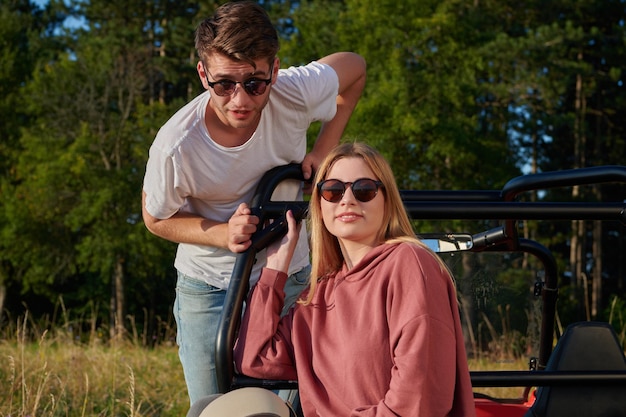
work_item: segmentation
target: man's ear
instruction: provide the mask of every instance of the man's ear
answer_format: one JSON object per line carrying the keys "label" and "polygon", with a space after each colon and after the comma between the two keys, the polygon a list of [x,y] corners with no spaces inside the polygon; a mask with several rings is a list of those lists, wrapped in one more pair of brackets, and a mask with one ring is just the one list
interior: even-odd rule
{"label": "man's ear", "polygon": [[202,84],[205,89],[207,89],[210,87],[206,84],[207,78],[206,70],[202,60],[199,60],[197,64],[197,72],[199,77]]}
{"label": "man's ear", "polygon": [[274,59],[273,72],[271,75],[272,80],[272,84],[274,84],[276,82],[278,74],[278,72],[280,68],[280,59],[276,56]]}

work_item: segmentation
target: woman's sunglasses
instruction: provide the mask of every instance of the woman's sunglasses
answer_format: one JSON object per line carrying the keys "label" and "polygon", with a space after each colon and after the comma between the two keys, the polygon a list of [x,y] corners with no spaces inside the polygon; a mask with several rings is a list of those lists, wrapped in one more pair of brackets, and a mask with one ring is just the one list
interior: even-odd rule
{"label": "woman's sunglasses", "polygon": [[[272,76],[268,79],[252,78],[246,80],[242,82],[240,81],[234,81],[226,79],[214,82],[209,81],[208,76],[210,73],[207,66],[203,63],[205,70],[205,76],[208,86],[213,89],[213,90],[217,96],[230,96],[235,92],[237,84],[241,84],[246,93],[251,96],[258,96],[264,94],[268,85],[272,82]],[[273,74],[273,62],[270,68],[270,74]]]}
{"label": "woman's sunglasses", "polygon": [[346,187],[350,187],[353,195],[359,202],[368,202],[375,198],[379,189],[384,187],[382,182],[366,178],[356,179],[354,182],[345,182],[335,179],[328,179],[320,182],[316,185],[321,195],[327,202],[336,203],[340,201],[345,193]]}

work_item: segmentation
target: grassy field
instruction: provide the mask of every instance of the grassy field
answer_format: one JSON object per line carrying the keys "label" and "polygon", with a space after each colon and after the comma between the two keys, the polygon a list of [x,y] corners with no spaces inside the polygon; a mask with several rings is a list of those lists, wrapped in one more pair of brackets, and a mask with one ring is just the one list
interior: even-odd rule
{"label": "grassy field", "polygon": [[146,348],[131,342],[101,343],[99,337],[94,337],[87,343],[76,341],[75,336],[62,329],[41,332],[36,340],[31,332],[18,325],[12,335],[4,331],[0,343],[0,417],[36,417],[59,416],[71,417],[86,416],[177,417],[186,415],[189,404],[181,368],[178,359],[176,346],[165,344],[152,348]]}
{"label": "grassy field", "polygon": [[[146,348],[139,342],[126,341],[113,343],[104,343],[97,333],[88,338],[78,337],[65,326],[46,331],[23,323],[3,328],[0,341],[0,417],[49,417],[56,416],[73,417],[96,416],[165,417],[184,416],[188,409],[188,399],[176,346],[171,343],[162,343],[153,348]],[[469,363],[472,370],[486,369],[495,370],[526,369],[527,365],[524,360],[496,359],[483,358]],[[501,398],[519,398],[524,390],[520,388],[480,389],[482,393]]]}

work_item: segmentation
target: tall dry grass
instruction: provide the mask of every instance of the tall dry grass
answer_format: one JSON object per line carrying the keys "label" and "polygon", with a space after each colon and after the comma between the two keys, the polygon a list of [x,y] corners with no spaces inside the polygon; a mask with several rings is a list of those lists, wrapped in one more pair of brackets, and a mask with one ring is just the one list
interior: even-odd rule
{"label": "tall dry grass", "polygon": [[67,417],[104,416],[156,417],[185,416],[189,405],[185,385],[175,346],[162,344],[150,349],[128,340],[104,343],[101,338],[93,337],[87,343],[76,340],[75,335],[64,326],[34,333],[35,326],[25,317],[11,326],[5,326],[0,343],[0,417],[42,417],[63,416]]}

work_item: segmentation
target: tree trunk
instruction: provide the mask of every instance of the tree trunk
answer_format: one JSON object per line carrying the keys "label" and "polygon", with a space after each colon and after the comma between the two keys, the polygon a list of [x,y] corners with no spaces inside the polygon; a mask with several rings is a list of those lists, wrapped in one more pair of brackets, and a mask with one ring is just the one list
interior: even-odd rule
{"label": "tree trunk", "polygon": [[[582,260],[581,256],[582,252],[582,244],[584,240],[584,220],[573,220],[571,224],[570,256],[571,285],[578,289],[582,285],[581,281],[583,272],[582,265]],[[577,196],[577,193],[572,192],[572,197]]]}
{"label": "tree trunk", "polygon": [[460,291],[457,292],[463,318],[465,318],[463,328],[464,338],[466,342],[466,351],[475,357],[479,351],[479,347],[474,333],[473,326],[476,322],[473,291],[472,278],[474,270],[472,266],[471,258],[472,254],[461,254],[464,274],[461,278],[460,283],[457,279],[457,285]]}
{"label": "tree trunk", "polygon": [[110,316],[111,320],[110,333],[111,340],[121,339],[125,334],[124,321],[125,300],[124,293],[124,279],[123,260],[118,258],[114,267],[114,273],[112,279],[112,288],[110,304],[111,312]]}
{"label": "tree trunk", "polygon": [[4,284],[0,284],[0,328],[2,328],[3,317],[4,311],[4,307],[6,296],[6,287]]}
{"label": "tree trunk", "polygon": [[[575,115],[574,126],[574,164],[573,168],[585,167],[585,146],[586,136],[584,132],[584,123],[585,103],[583,88],[583,81],[581,73],[576,75],[576,83]],[[572,234],[570,252],[570,262],[572,285],[579,288],[582,277],[584,257],[583,257],[585,222],[581,220],[572,220]],[[575,185],[572,189],[572,199],[577,200],[580,195],[580,187]],[[583,61],[583,54],[581,50],[577,57],[579,61]]]}
{"label": "tree trunk", "polygon": [[124,276],[123,265],[122,261],[119,257],[115,266],[115,272],[114,276],[115,288],[116,310],[116,336],[119,337],[123,336],[125,331],[124,324],[125,308],[124,285]]}
{"label": "tree trunk", "polygon": [[597,220],[593,222],[593,256],[592,287],[591,314],[592,319],[596,319],[601,311],[603,302],[602,297],[602,251],[602,221]]}

